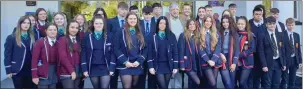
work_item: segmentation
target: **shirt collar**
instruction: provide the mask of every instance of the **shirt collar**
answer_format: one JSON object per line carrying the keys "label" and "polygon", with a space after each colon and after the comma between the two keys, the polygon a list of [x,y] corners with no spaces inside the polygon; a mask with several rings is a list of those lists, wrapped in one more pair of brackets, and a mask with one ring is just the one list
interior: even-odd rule
{"label": "shirt collar", "polygon": [[73,36],[69,35],[70,39],[73,40],[73,38],[76,38],[76,36]]}
{"label": "shirt collar", "polygon": [[53,46],[52,41],[56,42],[56,39],[53,39],[53,40],[49,37],[47,37],[49,44],[52,44]]}
{"label": "shirt collar", "polygon": [[275,31],[271,32],[268,28],[267,30],[269,34],[269,35],[274,34],[275,34]]}
{"label": "shirt collar", "polygon": [[121,20],[124,20],[124,18],[118,15],[117,17],[120,23]]}
{"label": "shirt collar", "polygon": [[39,25],[43,25],[41,26],[45,25],[45,21],[41,22],[43,21],[38,20]]}
{"label": "shirt collar", "polygon": [[293,34],[293,32],[290,32],[288,29],[287,31],[288,35]]}
{"label": "shirt collar", "polygon": [[253,21],[256,26],[260,25],[258,24],[262,25],[264,23],[263,19],[261,20],[258,22],[257,23],[254,19]]}
{"label": "shirt collar", "polygon": [[229,33],[229,31],[230,30],[226,29],[225,28],[224,33],[227,32]]}

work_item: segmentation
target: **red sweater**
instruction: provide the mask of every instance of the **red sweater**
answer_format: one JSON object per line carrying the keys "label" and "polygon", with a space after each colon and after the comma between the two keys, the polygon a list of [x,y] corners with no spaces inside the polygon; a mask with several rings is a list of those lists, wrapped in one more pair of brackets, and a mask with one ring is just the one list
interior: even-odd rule
{"label": "red sweater", "polygon": [[[32,70],[32,77],[35,78],[39,78],[39,77],[43,78],[47,78],[48,74],[48,66],[51,65],[56,65],[58,60],[58,56],[57,47],[58,46],[57,42],[52,46],[51,47],[48,40],[45,36],[45,38],[41,39],[38,40],[35,45],[33,49],[32,59],[31,64]],[[40,59],[41,60],[42,64],[41,66],[38,66],[38,63]],[[47,49],[47,53],[46,51]]]}
{"label": "red sweater", "polygon": [[65,35],[64,37],[61,37],[58,42],[58,48],[59,58],[59,62],[57,68],[58,66],[58,74],[61,75],[70,75],[73,71],[74,73],[75,65],[79,65],[80,61],[80,57],[79,46],[78,47],[79,42],[75,43],[74,45],[74,49],[71,53],[68,46],[68,41],[66,41],[71,39],[67,39]]}

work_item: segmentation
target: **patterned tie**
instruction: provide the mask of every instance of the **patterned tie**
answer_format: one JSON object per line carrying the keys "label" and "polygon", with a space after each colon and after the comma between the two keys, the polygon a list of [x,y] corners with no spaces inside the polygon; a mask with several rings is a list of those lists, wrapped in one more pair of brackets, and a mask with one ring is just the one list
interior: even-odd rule
{"label": "patterned tie", "polygon": [[295,50],[293,42],[293,38],[291,37],[293,37],[291,33],[289,39],[290,37],[290,45],[292,49],[290,50],[292,50],[292,54],[296,53],[295,52]]}
{"label": "patterned tie", "polygon": [[134,28],[129,28],[130,33],[131,35],[135,35],[136,31],[136,29]]}
{"label": "patterned tie", "polygon": [[26,32],[24,33],[22,33],[21,36],[23,40],[27,40],[28,38],[28,33]]}
{"label": "patterned tie", "polygon": [[95,38],[98,40],[100,40],[102,35],[102,32],[95,32]]}
{"label": "patterned tie", "polygon": [[76,38],[75,37],[71,39],[74,41],[72,41],[75,45],[76,41]]}
{"label": "patterned tie", "polygon": [[161,40],[163,40],[165,37],[165,32],[160,32],[158,33]]}
{"label": "patterned tie", "polygon": [[271,38],[273,45],[274,57],[278,56],[277,55],[277,46],[276,42],[274,38],[274,34],[272,32],[271,37]]}
{"label": "patterned tie", "polygon": [[59,28],[59,35],[64,35],[64,31],[63,28]]}

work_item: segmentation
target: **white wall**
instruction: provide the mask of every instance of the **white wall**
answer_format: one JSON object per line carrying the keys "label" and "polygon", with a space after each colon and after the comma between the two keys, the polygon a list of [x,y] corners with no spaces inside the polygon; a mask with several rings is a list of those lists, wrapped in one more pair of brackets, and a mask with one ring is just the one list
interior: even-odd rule
{"label": "white wall", "polygon": [[290,17],[292,17],[293,19],[294,15],[294,1],[274,1],[273,6],[274,8],[278,8],[280,12],[279,11],[279,16],[278,20],[284,23],[285,23],[286,19]]}
{"label": "white wall", "polygon": [[44,8],[47,10],[54,11],[52,12],[56,12],[60,9],[58,9],[59,5],[58,1],[37,1],[36,6],[26,6],[26,1],[1,1],[1,76],[1,81],[5,79],[7,77],[4,65],[4,44],[7,36],[12,33],[13,29],[17,24],[19,17],[25,15],[25,12],[36,12],[34,11],[38,8]]}

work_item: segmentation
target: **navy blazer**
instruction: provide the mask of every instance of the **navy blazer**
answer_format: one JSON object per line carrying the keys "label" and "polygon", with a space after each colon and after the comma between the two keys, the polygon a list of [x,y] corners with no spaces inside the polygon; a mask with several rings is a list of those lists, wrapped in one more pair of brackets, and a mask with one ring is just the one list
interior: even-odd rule
{"label": "navy blazer", "polygon": [[[297,65],[302,63],[302,56],[301,51],[300,38],[299,34],[295,32],[293,32],[293,38],[295,50],[295,58],[296,56],[295,60],[296,58],[295,62]],[[283,32],[284,36],[283,39],[284,37],[285,54],[285,63],[288,64],[286,63],[290,61],[287,61],[291,59],[292,52],[291,48],[292,50],[291,46],[292,42],[291,44],[290,39],[287,31],[286,30]]]}
{"label": "navy blazer", "polygon": [[[233,64],[237,64],[238,62],[240,51],[239,41],[239,37],[237,36],[239,36],[237,32],[234,32],[235,36],[235,38],[233,38],[232,34],[231,36],[232,31],[229,31],[230,36],[229,34],[228,50],[228,54],[226,55],[229,55],[229,58],[225,58],[227,59],[227,63],[226,61],[227,65],[225,66],[229,66]],[[224,36],[225,35],[221,34],[222,43],[221,48],[221,53],[224,54],[223,52],[224,48],[223,50],[224,39]],[[233,44],[230,43],[232,43],[231,41],[233,40]]]}
{"label": "navy blazer", "polygon": [[[27,53],[25,45],[22,43],[21,47],[17,45],[17,43],[15,39],[16,39],[16,36],[14,34],[10,34],[12,35],[7,36],[6,41],[4,45],[4,63],[7,75],[8,74],[13,73],[11,74],[16,75],[23,67],[24,61],[27,60],[31,60],[29,59],[25,59]],[[32,50],[32,47],[33,45],[31,41],[30,50]],[[32,39],[27,39],[30,40]]]}
{"label": "navy blazer", "polygon": [[[94,37],[94,34],[92,33],[88,33],[90,34],[86,35],[82,44],[81,59],[81,63],[82,71],[85,72],[85,71],[89,73],[90,75],[92,56],[94,47],[93,46],[93,42],[92,37]],[[113,34],[109,32],[107,32],[106,38],[107,38],[104,43],[104,49],[103,54],[105,58],[104,58],[106,62],[107,69],[110,71],[114,72],[115,70],[116,62],[115,64],[116,60],[116,59],[113,52]]]}
{"label": "navy blazer", "polygon": [[[281,32],[282,34],[285,30],[286,32],[285,26],[282,22],[278,21],[279,22],[275,24],[279,24],[281,28],[282,32]],[[276,32],[278,32],[278,27],[276,25]]]}
{"label": "navy blazer", "polygon": [[[108,22],[107,27],[108,25],[107,29],[108,27],[109,31],[113,33],[114,34],[119,31],[123,30],[124,29],[120,27],[120,23],[118,18],[116,15],[116,17],[109,19]],[[126,21],[125,22],[126,24]]]}
{"label": "navy blazer", "polygon": [[[191,70],[195,69],[193,67],[193,65],[199,65],[196,67],[200,67],[198,66],[202,64],[201,63],[197,61],[195,62],[197,63],[193,63],[193,61],[191,60],[196,60],[198,59],[198,55],[197,57],[198,51],[197,46],[200,46],[196,44],[194,44],[195,46],[195,50],[191,50],[190,45],[191,44],[187,41],[186,40],[184,34],[185,33],[181,33],[179,37],[178,44],[178,50],[180,68],[185,68],[185,70]],[[192,58],[191,59],[192,55],[196,56],[196,59],[192,59]],[[196,54],[192,54],[192,51],[196,51]],[[198,71],[198,68],[197,69]]]}
{"label": "navy blazer", "polygon": [[[272,47],[273,46],[272,43],[270,36],[267,30],[266,32],[265,30],[264,34],[260,35],[262,34],[258,35],[260,36],[258,39],[258,45],[259,43],[258,48],[259,49],[258,52],[259,56],[261,61],[262,67],[268,67],[268,69],[271,69],[273,65],[274,60],[273,58],[274,54],[272,53],[274,53]],[[284,59],[285,61],[284,54],[285,50],[284,48],[283,37],[282,33],[276,32],[275,33],[277,46],[278,46],[279,55],[280,60],[280,64],[282,65],[281,67],[285,66]]]}
{"label": "navy blazer", "polygon": [[[124,62],[129,61],[128,54],[129,51],[127,43],[125,31],[124,30],[120,30],[122,31],[119,31],[115,33],[114,42],[113,41],[114,45],[114,51],[115,55],[117,58],[117,69],[126,69],[126,66],[122,63],[126,63]],[[139,61],[141,68],[144,61],[145,61],[148,53],[148,45],[145,41],[145,45],[144,47],[140,47],[140,54],[137,55],[139,56],[138,59],[135,61]]]}
{"label": "navy blazer", "polygon": [[150,28],[150,34],[148,35],[145,34],[146,29],[145,31],[146,28],[145,27],[144,20],[140,20],[141,31],[144,36],[147,37],[153,37],[151,36],[155,33],[156,29],[156,22],[153,20],[152,19],[150,24],[149,22]]}
{"label": "navy blazer", "polygon": [[199,53],[199,57],[198,61],[199,60],[201,59],[200,63],[202,67],[206,67],[209,66],[207,62],[209,60],[211,60],[215,62],[215,67],[217,68],[221,66],[221,62],[223,61],[219,60],[220,59],[221,47],[222,43],[221,42],[221,38],[218,32],[217,35],[218,41],[214,50],[211,50],[211,54],[209,55],[207,54],[206,49],[207,48],[202,48],[202,50],[201,50],[199,45],[197,48]]}
{"label": "navy blazer", "polygon": [[[253,54],[254,56],[253,52],[254,54],[254,50],[256,47],[255,43],[256,44],[255,40],[256,42],[255,38],[256,39],[255,35],[252,33],[252,38],[249,43],[250,43],[248,49],[249,50],[246,50],[240,53],[239,58],[240,59],[239,62],[241,62],[244,67],[247,68],[253,68],[254,66],[254,58]],[[240,45],[240,41],[239,39],[239,43]]]}
{"label": "navy blazer", "polygon": [[[167,53],[168,55],[167,56],[168,61],[169,59],[168,63],[169,61],[169,66],[171,71],[174,69],[178,69],[178,56],[177,41],[175,36],[172,32],[168,32],[166,39],[168,39],[167,46],[168,44]],[[157,36],[156,32],[153,36],[153,43],[151,44],[151,48],[150,53],[152,54],[152,58],[147,61],[148,65],[149,68],[153,68],[157,71],[159,69],[158,64],[159,60],[158,57],[159,59],[158,52],[159,54],[158,50],[158,46],[159,48],[158,43],[159,43],[157,38],[158,34]]]}

